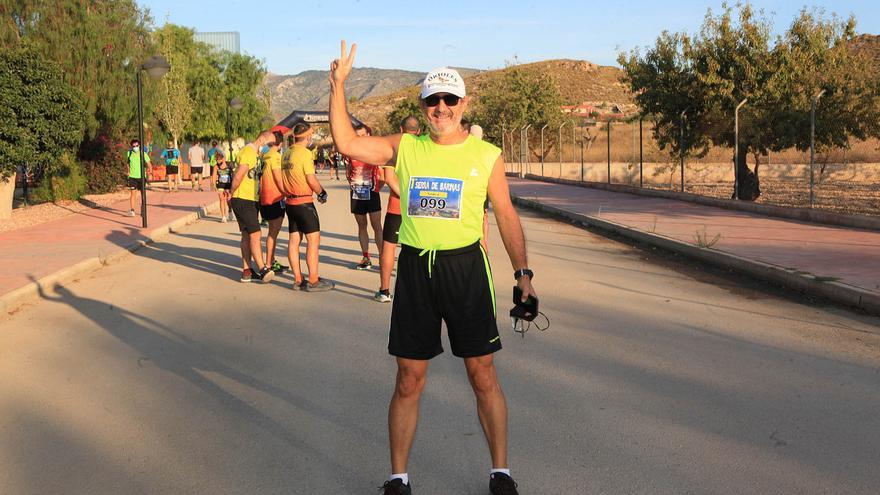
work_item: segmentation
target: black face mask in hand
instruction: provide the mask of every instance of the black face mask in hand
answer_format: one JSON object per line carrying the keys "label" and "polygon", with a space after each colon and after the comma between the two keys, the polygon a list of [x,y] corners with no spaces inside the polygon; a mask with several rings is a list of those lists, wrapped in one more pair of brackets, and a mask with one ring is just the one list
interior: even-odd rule
{"label": "black face mask in hand", "polygon": [[510,311],[510,315],[513,329],[515,332],[520,333],[523,339],[526,332],[531,329],[533,322],[538,316],[542,316],[546,322],[544,325],[535,322],[534,325],[538,330],[543,331],[547,330],[550,325],[549,318],[538,310],[538,299],[530,295],[526,302],[522,302],[522,291],[518,286],[514,286],[514,290],[513,301],[515,305]]}

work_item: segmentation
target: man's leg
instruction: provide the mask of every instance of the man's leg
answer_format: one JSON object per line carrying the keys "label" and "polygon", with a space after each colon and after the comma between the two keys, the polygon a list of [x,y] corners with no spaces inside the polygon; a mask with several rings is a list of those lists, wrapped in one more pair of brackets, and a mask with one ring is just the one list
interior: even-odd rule
{"label": "man's leg", "polygon": [[258,270],[262,270],[265,266],[262,253],[261,246],[261,231],[258,231],[248,235],[249,241],[250,252],[254,260],[257,265]]}
{"label": "man's leg", "polygon": [[270,221],[269,224],[268,234],[266,242],[266,264],[271,267],[275,260],[275,253],[277,242],[277,238],[282,228],[284,217],[282,217]]}
{"label": "man's leg", "polygon": [[383,238],[381,219],[381,211],[377,211],[375,212],[371,212],[369,215],[370,222],[373,229],[375,243],[380,254],[381,255],[383,248]]}
{"label": "man's leg", "polygon": [[308,281],[313,284],[318,282],[319,278],[319,274],[318,270],[319,260],[320,231],[306,234],[307,246],[306,261],[309,272]]}
{"label": "man's leg", "polygon": [[134,211],[135,209],[135,199],[137,195],[137,193],[136,189],[132,188],[130,190],[130,210]]}
{"label": "man's leg", "polygon": [[479,419],[489,446],[493,469],[500,469],[507,468],[507,422],[508,416],[506,400],[497,377],[492,354],[482,356],[463,359],[464,360],[470,382],[476,398]]}
{"label": "man's leg", "polygon": [[240,246],[241,252],[242,266],[243,270],[251,268],[249,264],[251,256],[251,242],[250,235],[245,231],[241,231],[241,237]]}
{"label": "man's leg", "polygon": [[391,276],[393,268],[395,256],[395,253],[397,245],[387,241],[383,241],[383,247],[380,254],[380,290],[390,290]]}
{"label": "man's leg", "polygon": [[295,279],[295,283],[298,284],[302,282],[303,276],[301,269],[300,253],[300,245],[302,237],[299,231],[295,231],[289,233],[289,240],[288,259],[290,266],[293,271]]}
{"label": "man's leg", "polygon": [[426,375],[429,361],[408,359],[397,357],[398,369],[395,388],[390,404],[388,420],[389,426],[389,439],[391,455],[392,473],[406,473],[409,456],[417,426],[419,413],[419,400],[426,381]]}
{"label": "man's leg", "polygon": [[[358,238],[362,253],[368,253],[369,245],[369,235],[367,229],[367,218],[365,214],[354,214],[357,223],[358,229]],[[366,254],[363,258],[366,259]]]}

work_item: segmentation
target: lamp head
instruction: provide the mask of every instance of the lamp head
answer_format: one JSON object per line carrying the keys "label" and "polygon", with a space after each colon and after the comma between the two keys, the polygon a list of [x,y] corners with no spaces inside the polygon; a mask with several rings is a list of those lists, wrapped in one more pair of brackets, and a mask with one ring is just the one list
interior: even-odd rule
{"label": "lamp head", "polygon": [[171,68],[171,67],[167,60],[163,56],[155,55],[149,58],[141,65],[141,69],[146,71],[151,78],[155,79],[159,79],[165,75]]}

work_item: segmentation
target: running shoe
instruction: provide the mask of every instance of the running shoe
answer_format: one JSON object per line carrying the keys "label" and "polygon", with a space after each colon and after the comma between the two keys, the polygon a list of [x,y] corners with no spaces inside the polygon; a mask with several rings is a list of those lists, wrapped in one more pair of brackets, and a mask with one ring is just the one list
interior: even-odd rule
{"label": "running shoe", "polygon": [[135,217],[136,215],[134,210],[132,209],[130,209],[127,215],[129,217]]}
{"label": "running shoe", "polygon": [[412,495],[410,484],[404,484],[402,480],[398,478],[396,478],[390,481],[386,481],[380,490],[383,490],[382,495]]}
{"label": "running shoe", "polygon": [[294,283],[292,289],[296,291],[306,291],[306,287],[308,286],[308,281],[304,279],[305,280],[303,280],[299,282],[294,281]]}
{"label": "running shoe", "polygon": [[243,270],[240,280],[243,283],[248,283],[252,281],[254,277],[254,275],[253,271],[249,268]]}
{"label": "running shoe", "polygon": [[220,220],[221,223],[227,223],[228,220],[227,219],[225,216],[222,216]]}
{"label": "running shoe", "polygon": [[490,475],[490,482],[489,487],[491,495],[519,495],[517,489],[517,484],[510,476],[503,473],[494,473]]}
{"label": "running shoe", "polygon": [[313,283],[309,282],[302,288],[307,292],[319,292],[332,290],[336,286],[333,282],[325,279],[319,278],[317,282]]}
{"label": "running shoe", "polygon": [[265,284],[270,282],[274,277],[275,273],[270,267],[266,266],[253,276],[257,278]]}
{"label": "running shoe", "polygon": [[357,264],[355,267],[356,270],[366,270],[371,268],[372,264],[370,260],[365,258],[366,259],[363,259],[361,263]]}
{"label": "running shoe", "polygon": [[275,261],[274,261],[271,267],[272,271],[273,271],[277,274],[281,274],[282,273],[289,268],[285,265],[281,265],[277,260]]}
{"label": "running shoe", "polygon": [[377,292],[374,296],[374,300],[378,302],[383,303],[391,302],[393,297],[390,293],[390,289],[384,289],[386,290],[381,290]]}

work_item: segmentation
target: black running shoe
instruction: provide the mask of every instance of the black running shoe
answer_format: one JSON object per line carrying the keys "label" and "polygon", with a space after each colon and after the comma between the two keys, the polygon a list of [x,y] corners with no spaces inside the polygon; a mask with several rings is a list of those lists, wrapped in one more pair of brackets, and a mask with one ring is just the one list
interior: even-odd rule
{"label": "black running shoe", "polygon": [[270,267],[266,266],[258,272],[255,273],[253,278],[258,279],[263,283],[268,283],[275,277],[275,273]]}
{"label": "black running shoe", "polygon": [[290,267],[280,264],[277,260],[272,263],[271,269],[277,274],[281,274]]}
{"label": "black running shoe", "polygon": [[382,495],[412,495],[410,484],[404,484],[402,480],[398,478],[386,482],[380,489],[382,491]]}
{"label": "black running shoe", "polygon": [[517,489],[517,484],[510,476],[503,473],[494,473],[490,475],[490,482],[489,487],[491,495],[519,495]]}

